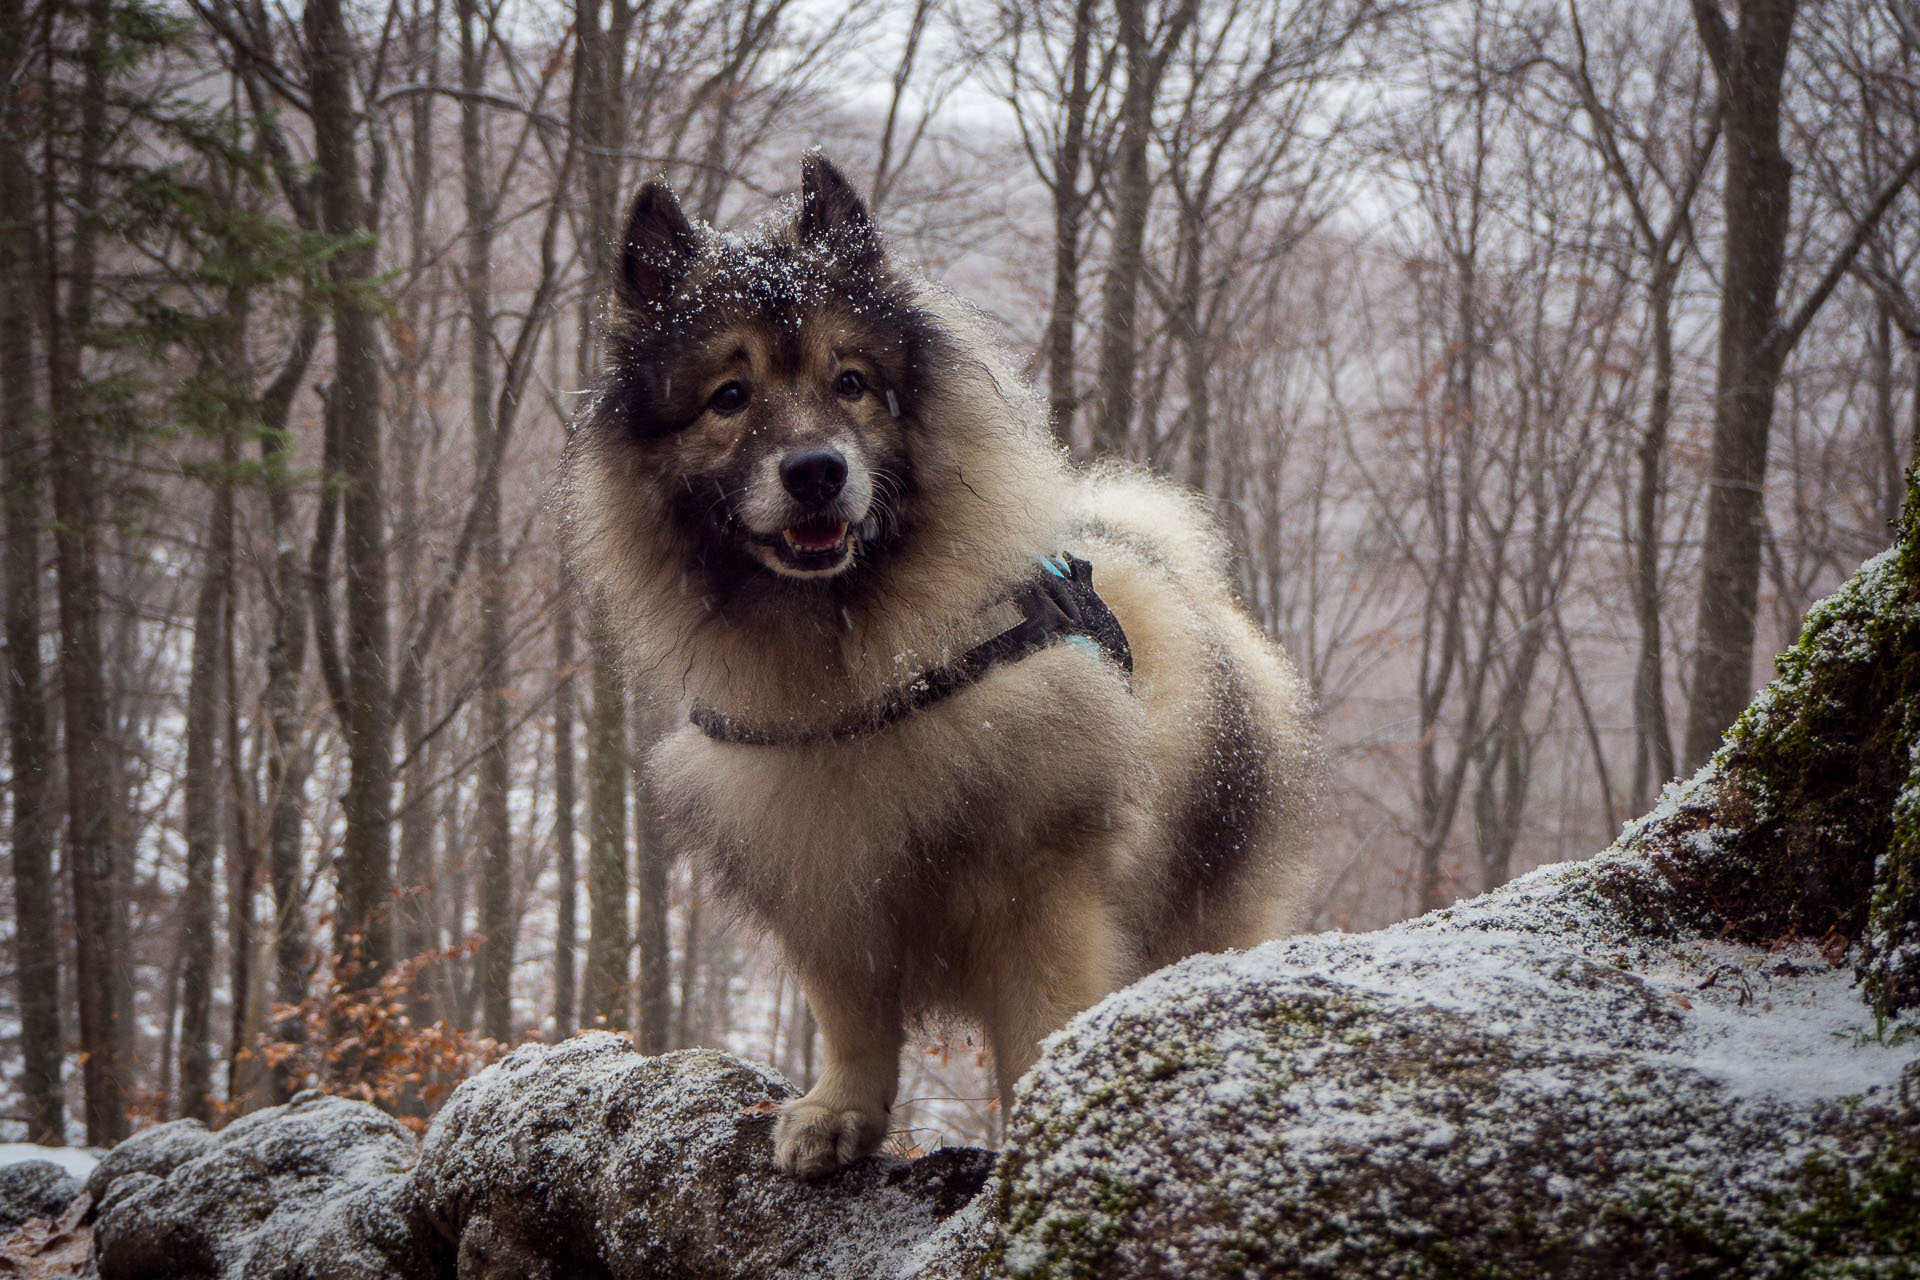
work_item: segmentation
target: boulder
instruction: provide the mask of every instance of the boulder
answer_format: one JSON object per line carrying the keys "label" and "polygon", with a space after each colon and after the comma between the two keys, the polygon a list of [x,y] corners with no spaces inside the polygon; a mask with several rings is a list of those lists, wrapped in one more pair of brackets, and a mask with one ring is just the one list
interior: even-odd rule
{"label": "boulder", "polygon": [[[432,1275],[420,1217],[407,1205],[407,1173],[418,1155],[414,1138],[398,1121],[365,1103],[308,1092],[285,1105],[249,1114],[212,1135],[193,1122],[179,1122],[137,1135],[108,1154],[88,1184],[96,1197],[95,1258],[102,1280],[331,1277],[363,1279]],[[119,1157],[137,1143],[132,1159]]]}
{"label": "boulder", "polygon": [[[1920,1036],[1882,1042],[1847,973],[1806,942],[1770,951],[1684,934],[1654,942],[1591,908],[1600,864],[1548,868],[1491,897],[1377,935],[1316,937],[1185,962],[1108,1001],[1059,1036],[1025,1083],[1002,1161],[997,1238],[985,1252],[980,1274],[1022,1276],[1772,1276],[1917,1274],[1920,1255]],[[1581,922],[1564,932],[1512,929],[1556,917]]]}
{"label": "boulder", "polygon": [[796,1091],[776,1074],[724,1055],[696,1050],[644,1058],[613,1034],[591,1033],[550,1049],[532,1046],[517,1051],[464,1084],[435,1120],[413,1180],[416,1194],[446,1238],[456,1242],[461,1275],[517,1275],[646,1276],[870,1277],[897,1274],[914,1246],[980,1190],[992,1158],[984,1151],[948,1149],[914,1161],[878,1157],[823,1183],[802,1183],[780,1174],[772,1162],[771,1133],[778,1104]]}
{"label": "boulder", "polygon": [[0,1238],[31,1220],[57,1217],[83,1188],[83,1184],[59,1165],[46,1160],[34,1160],[14,1163],[0,1168]]}
{"label": "boulder", "polygon": [[913,1161],[877,1157],[822,1183],[799,1183],[776,1171],[770,1136],[778,1103],[796,1092],[775,1074],[720,1054],[692,1051],[648,1058],[615,1035],[596,1031],[554,1047],[527,1045],[464,1083],[434,1120],[420,1152],[403,1126],[366,1104],[314,1094],[247,1116],[215,1135],[184,1122],[147,1131],[112,1153],[94,1179],[102,1200],[94,1239],[102,1280],[214,1277],[260,1280],[468,1277],[869,1277],[911,1273],[935,1280],[934,1267],[977,1258],[979,1248],[943,1249],[939,1227],[982,1188],[993,1160],[989,1152],[947,1149]]}

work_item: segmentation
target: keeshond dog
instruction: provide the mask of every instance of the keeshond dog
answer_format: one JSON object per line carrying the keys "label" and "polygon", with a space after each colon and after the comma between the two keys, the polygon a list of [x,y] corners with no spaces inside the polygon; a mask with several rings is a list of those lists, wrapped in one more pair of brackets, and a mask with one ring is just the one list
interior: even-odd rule
{"label": "keeshond dog", "polygon": [[1320,761],[1308,698],[1290,663],[1234,603],[1224,547],[1193,497],[1119,466],[1076,470],[1050,440],[1044,412],[978,314],[887,252],[862,200],[827,160],[808,154],[797,204],[743,235],[692,224],[667,185],[649,182],[632,203],[619,259],[604,377],[570,435],[559,492],[569,561],[639,682],[689,715],[651,751],[647,769],[669,837],[778,948],[804,987],[823,1037],[824,1069],[812,1089],[783,1107],[774,1134],[778,1165],[804,1178],[825,1175],[875,1150],[886,1133],[906,1030],[922,1013],[977,1019],[992,1047],[1003,1101],[1048,1034],[1119,986],[1193,952],[1251,945],[1285,929],[1300,898]]}

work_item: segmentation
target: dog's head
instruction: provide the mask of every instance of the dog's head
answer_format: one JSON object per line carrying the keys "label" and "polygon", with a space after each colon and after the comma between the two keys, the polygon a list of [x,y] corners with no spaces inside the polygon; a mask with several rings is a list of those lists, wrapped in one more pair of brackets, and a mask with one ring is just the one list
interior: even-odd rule
{"label": "dog's head", "polygon": [[890,267],[867,209],[843,176],[816,152],[804,159],[798,208],[748,235],[720,234],[691,222],[666,184],[648,182],[631,206],[621,247],[607,377],[591,424],[599,448],[628,454],[629,471],[653,492],[630,497],[662,507],[682,554],[719,594],[809,581],[846,588],[911,535],[914,478],[912,437],[941,335],[919,306],[910,279]]}

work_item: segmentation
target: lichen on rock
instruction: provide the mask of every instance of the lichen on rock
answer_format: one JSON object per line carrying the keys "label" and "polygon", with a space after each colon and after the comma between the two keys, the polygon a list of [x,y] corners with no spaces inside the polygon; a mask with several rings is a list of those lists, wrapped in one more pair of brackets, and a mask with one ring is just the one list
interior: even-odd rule
{"label": "lichen on rock", "polygon": [[[1887,1198],[1910,1186],[1920,1130],[1920,1045],[1886,1048],[1872,1039],[1872,1019],[1812,947],[1779,956],[1699,939],[1656,947],[1625,934],[1531,937],[1487,925],[1511,904],[1498,900],[1456,909],[1453,918],[1361,937],[1322,936],[1183,963],[1110,1000],[1062,1034],[1026,1082],[1001,1169],[1004,1233],[982,1261],[982,1274],[1023,1276],[1519,1276],[1895,1274],[1916,1260],[1911,1224],[1892,1230]],[[1541,901],[1576,889],[1542,876],[1516,891]],[[1830,1224],[1826,1239],[1806,1231],[1808,1219]]]}
{"label": "lichen on rock", "polygon": [[1709,904],[1729,931],[1760,943],[1790,936],[1825,938],[1840,949],[1858,939],[1855,962],[1864,996],[1884,1019],[1920,1005],[1920,488],[1914,471],[1896,543],[1808,613],[1796,643],[1778,657],[1779,677],[1756,697],[1708,768],[1716,814],[1728,833],[1708,857],[1670,865],[1689,891]]}

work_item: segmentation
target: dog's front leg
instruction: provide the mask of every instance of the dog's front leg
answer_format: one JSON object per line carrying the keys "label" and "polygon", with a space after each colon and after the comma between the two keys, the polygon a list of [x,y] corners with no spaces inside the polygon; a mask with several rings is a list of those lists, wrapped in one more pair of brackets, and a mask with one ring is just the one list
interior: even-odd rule
{"label": "dog's front leg", "polygon": [[775,1157],[783,1171],[806,1179],[827,1175],[876,1150],[884,1137],[898,1082],[899,1058],[904,1036],[898,1000],[869,991],[856,996],[834,982],[811,980],[802,975],[802,983],[822,1035],[825,1063],[821,1076],[807,1094],[783,1104],[775,1131]]}
{"label": "dog's front leg", "polygon": [[987,956],[989,990],[984,1020],[994,1055],[1001,1106],[1011,1109],[1013,1084],[1038,1058],[1040,1041],[1124,983],[1129,975],[1129,954],[1097,882],[1059,886],[1054,892],[1031,897],[1002,921],[996,943]]}

